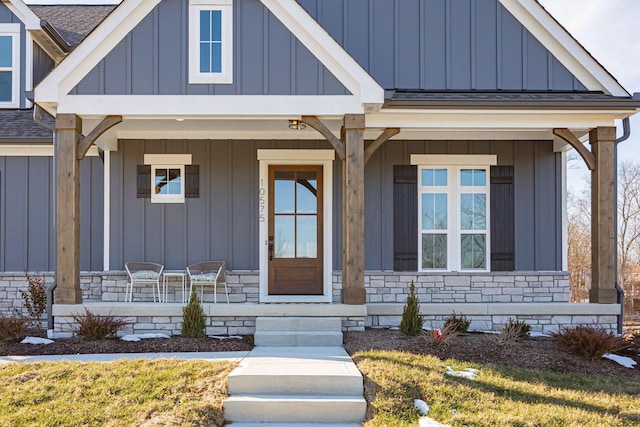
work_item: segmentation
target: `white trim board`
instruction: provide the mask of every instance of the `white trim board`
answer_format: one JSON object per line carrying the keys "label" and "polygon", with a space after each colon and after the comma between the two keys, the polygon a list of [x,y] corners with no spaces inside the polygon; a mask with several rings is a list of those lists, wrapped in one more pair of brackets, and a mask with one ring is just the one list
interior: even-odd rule
{"label": "white trim board", "polygon": [[631,96],[604,67],[575,39],[535,0],[499,0],[502,5],[547,49],[575,76],[590,90],[597,91],[601,90],[608,94],[615,96]]}
{"label": "white trim board", "polygon": [[[23,144],[0,144],[0,156],[15,157],[51,156],[54,156],[54,148],[53,144],[49,144],[45,145],[41,144],[35,144],[31,145]],[[98,147],[92,145],[86,155],[87,156],[98,156]]]}
{"label": "white trim board", "polygon": [[58,113],[79,114],[83,117],[90,116],[121,115],[125,117],[172,116],[180,115],[185,117],[209,115],[224,116],[270,116],[277,115],[295,117],[306,115],[320,115],[341,116],[345,114],[360,114],[364,112],[362,104],[352,95],[218,95],[211,96],[201,95],[68,95],[61,98],[57,108]]}
{"label": "white trim board", "polygon": [[[304,303],[309,302],[332,302],[333,272],[332,257],[333,253],[333,163],[335,156],[335,150],[277,150],[257,149],[257,157],[259,164],[259,209],[264,209],[264,212],[258,212],[259,220],[259,299],[261,303],[270,302]],[[270,165],[318,165],[323,166],[323,196],[324,200],[323,223],[323,295],[279,296],[268,295],[268,207],[269,199],[268,170]]]}

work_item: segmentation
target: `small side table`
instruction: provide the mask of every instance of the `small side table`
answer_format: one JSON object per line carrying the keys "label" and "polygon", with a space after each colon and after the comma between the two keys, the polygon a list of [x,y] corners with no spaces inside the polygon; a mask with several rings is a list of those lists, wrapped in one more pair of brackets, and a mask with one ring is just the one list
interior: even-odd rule
{"label": "small side table", "polygon": [[181,279],[182,291],[182,303],[185,303],[186,291],[186,272],[163,272],[163,298],[162,302],[166,303],[168,298],[167,296],[168,290],[167,292],[168,286],[168,280],[170,277],[177,278]]}

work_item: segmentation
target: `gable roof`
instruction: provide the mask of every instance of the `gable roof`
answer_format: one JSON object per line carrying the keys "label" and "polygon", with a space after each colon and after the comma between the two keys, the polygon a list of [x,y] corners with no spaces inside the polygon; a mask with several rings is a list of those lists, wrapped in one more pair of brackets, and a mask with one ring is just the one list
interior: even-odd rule
{"label": "gable roof", "polygon": [[34,5],[29,7],[35,12],[37,16],[51,24],[70,46],[76,46],[110,13],[115,9],[116,5],[56,5],[50,6],[46,5]]}
{"label": "gable roof", "polygon": [[[35,101],[52,111],[55,104],[64,97],[131,31],[159,4],[161,0],[125,0],[112,11],[96,29],[57,67],[35,88]],[[265,7],[280,20],[285,26],[353,95],[347,95],[357,101],[364,109],[380,107],[383,102],[384,91],[370,75],[332,38],[322,28],[295,0],[261,0]],[[344,107],[353,110],[353,102]],[[333,104],[341,106],[339,102]]]}
{"label": "gable roof", "polygon": [[[112,6],[92,7],[91,19],[99,20],[101,16],[108,15],[102,22],[35,90],[36,102],[48,107],[50,112],[55,112],[54,105],[69,93],[93,68],[103,58],[138,24],[159,4],[161,0],[124,0],[114,11]],[[629,93],[535,0],[496,0],[511,14],[565,67],[584,84],[578,91],[597,92],[613,97],[630,98]],[[362,104],[380,105],[384,99],[382,88],[328,32],[296,0],[260,0],[264,5],[328,68],[352,94],[361,97]],[[74,22],[90,10],[77,8],[73,13],[68,6],[34,6],[42,16],[48,15],[52,21],[58,20],[56,25],[72,28]],[[77,40],[92,26],[88,23],[86,28],[77,32]],[[414,91],[412,102],[417,101],[424,92]],[[593,96],[574,100],[571,102],[594,101]],[[553,102],[553,98],[547,98],[544,102]],[[603,106],[602,99],[598,99],[598,105]],[[538,107],[544,107],[544,103],[538,103]],[[526,104],[535,108],[535,103]]]}

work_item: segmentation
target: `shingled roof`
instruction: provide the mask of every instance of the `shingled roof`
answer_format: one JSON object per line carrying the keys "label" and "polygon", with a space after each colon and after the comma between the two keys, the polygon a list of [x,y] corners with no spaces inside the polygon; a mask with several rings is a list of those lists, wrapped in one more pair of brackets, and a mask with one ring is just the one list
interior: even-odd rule
{"label": "shingled roof", "polygon": [[[33,140],[33,142],[48,142],[52,141],[52,132],[37,124],[33,119],[33,110],[2,110],[0,114],[0,142],[24,142],[24,140]],[[53,124],[53,120],[49,119],[43,119],[51,124]]]}
{"label": "shingled roof", "polygon": [[36,14],[40,18],[46,21],[55,28],[58,32],[70,46],[76,46],[117,6],[115,5],[56,5],[52,6],[36,5],[29,6]]}

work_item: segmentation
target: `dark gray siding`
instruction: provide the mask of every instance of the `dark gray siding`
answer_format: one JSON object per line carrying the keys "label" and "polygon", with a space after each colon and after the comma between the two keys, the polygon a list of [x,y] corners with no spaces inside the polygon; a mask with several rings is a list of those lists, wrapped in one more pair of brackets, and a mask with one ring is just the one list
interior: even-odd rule
{"label": "dark gray siding", "polygon": [[[300,0],[303,7],[386,89],[473,90],[586,91],[585,87],[496,0]],[[71,92],[79,94],[237,94],[247,95],[276,94],[345,94],[346,90],[329,71],[324,68],[258,0],[238,0],[234,2],[234,85],[190,85],[187,81],[187,18],[188,0],[164,0]]]}
{"label": "dark gray siding", "polygon": [[[0,157],[0,271],[6,272],[39,271],[50,271],[54,269],[55,262],[53,220],[52,157]],[[98,157],[89,157],[82,161],[81,202],[81,270],[102,271],[103,237],[103,165]]]}
{"label": "dark gray siding", "polygon": [[55,64],[54,60],[40,47],[37,43],[33,42],[33,83],[34,87],[54,68]]}
{"label": "dark gray siding", "polygon": [[516,271],[551,271],[560,270],[562,266],[561,239],[561,224],[562,212],[560,182],[562,167],[559,154],[554,153],[551,141],[390,141],[378,150],[367,165],[365,173],[365,243],[366,269],[375,269],[393,270],[393,164],[409,164],[411,154],[496,154],[500,165],[514,165],[516,256]]}
{"label": "dark gray siding", "polygon": [[348,93],[344,87],[258,0],[234,0],[234,83],[222,85],[188,84],[188,0],[164,0],[73,89],[72,94],[125,94],[146,95],[153,94],[166,95],[189,94],[287,95],[344,94]]}
{"label": "dark gray siding", "polygon": [[[111,235],[111,269],[122,269],[125,262],[140,260],[160,262],[170,269],[181,269],[193,262],[208,259],[224,259],[233,270],[258,270],[258,172],[257,149],[329,148],[326,143],[310,141],[156,141],[124,140],[119,142],[119,151],[112,154]],[[552,153],[552,143],[545,141],[390,141],[378,150],[366,167],[365,182],[365,220],[366,268],[370,270],[393,270],[393,164],[409,164],[411,154],[498,154],[498,164],[515,166],[516,203],[516,270],[559,270],[561,266],[561,235],[560,231],[561,203],[557,190],[562,166],[558,154]],[[200,199],[187,199],[185,204],[151,204],[149,199],[136,199],[136,166],[142,163],[144,153],[192,153],[194,164],[200,164]],[[337,160],[334,164],[333,253],[334,269],[341,269],[341,164]]]}
{"label": "dark gray siding", "polygon": [[[142,260],[160,262],[170,269],[183,269],[188,264],[209,259],[225,260],[231,270],[258,270],[258,162],[256,158],[256,148],[328,148],[328,144],[319,142],[225,141],[204,141],[120,140],[118,151],[112,154],[111,219],[111,269],[123,269],[125,262]],[[144,153],[190,153],[194,164],[200,165],[200,197],[186,200],[185,204],[152,204],[149,199],[136,198],[136,166],[143,163]]]}
{"label": "dark gray siding", "polygon": [[576,90],[585,91],[585,87],[496,0],[300,0],[303,6],[385,89],[461,90]]}
{"label": "dark gray siding", "polygon": [[24,24],[10,11],[4,3],[0,2],[0,23],[20,23],[20,72],[20,108],[25,108],[25,99],[23,95],[25,88],[25,72],[26,68],[25,61],[25,52],[26,40]]}

